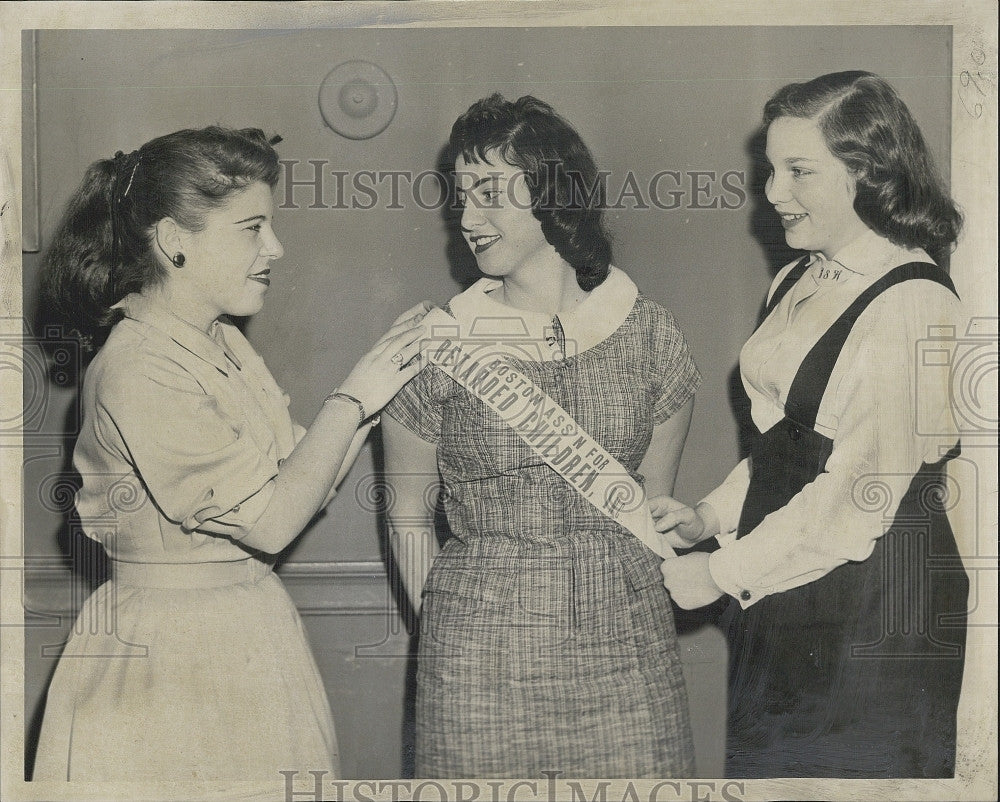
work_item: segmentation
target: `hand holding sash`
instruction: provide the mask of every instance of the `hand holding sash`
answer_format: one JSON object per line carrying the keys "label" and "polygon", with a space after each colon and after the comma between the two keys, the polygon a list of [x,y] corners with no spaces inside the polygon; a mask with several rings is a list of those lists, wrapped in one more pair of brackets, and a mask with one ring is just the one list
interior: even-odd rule
{"label": "hand holding sash", "polygon": [[694,552],[669,560],[664,560],[660,568],[663,579],[663,584],[679,607],[689,610],[705,606],[714,602],[726,593],[715,584],[709,568],[709,554],[701,552]]}
{"label": "hand holding sash", "polygon": [[708,504],[703,502],[692,508],[665,494],[650,499],[649,505],[656,529],[669,544],[676,548],[689,548],[701,541],[706,540],[719,534],[720,528],[718,518],[713,508]]}

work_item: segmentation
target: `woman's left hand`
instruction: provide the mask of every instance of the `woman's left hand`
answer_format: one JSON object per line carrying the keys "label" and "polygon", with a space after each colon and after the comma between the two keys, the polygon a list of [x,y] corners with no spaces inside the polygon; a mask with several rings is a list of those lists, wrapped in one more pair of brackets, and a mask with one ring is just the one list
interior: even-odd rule
{"label": "woman's left hand", "polygon": [[683,609],[694,609],[708,605],[720,598],[725,593],[715,583],[709,570],[709,554],[701,552],[694,552],[689,554],[664,560],[661,566],[664,585],[677,605]]}

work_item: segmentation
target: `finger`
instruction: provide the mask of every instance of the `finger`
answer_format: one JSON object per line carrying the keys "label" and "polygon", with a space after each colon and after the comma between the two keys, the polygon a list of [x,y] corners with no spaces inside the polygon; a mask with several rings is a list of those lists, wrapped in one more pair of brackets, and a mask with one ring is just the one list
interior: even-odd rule
{"label": "finger", "polygon": [[417,375],[421,371],[423,364],[418,355],[417,358],[412,359],[409,363],[405,364],[400,370],[399,374],[402,380],[400,386],[405,384]]}
{"label": "finger", "polygon": [[682,522],[680,517],[677,512],[667,512],[657,519],[654,515],[654,527],[658,532],[665,533],[675,528]]}
{"label": "finger", "polygon": [[649,500],[650,511],[653,517],[656,518],[669,511],[669,507],[667,505],[665,499],[668,497],[658,496]]}
{"label": "finger", "polygon": [[662,514],[671,511],[676,511],[688,509],[688,505],[681,502],[668,495],[661,495],[654,498],[651,503],[656,503]]}
{"label": "finger", "polygon": [[427,326],[418,323],[415,327],[398,332],[386,341],[386,347],[393,353],[411,345],[415,345],[419,348],[420,342],[427,338]]}
{"label": "finger", "polygon": [[402,335],[387,342],[384,348],[375,353],[374,359],[383,365],[387,362],[399,370],[408,365],[415,360],[419,363],[418,359],[423,340],[418,336],[408,343],[406,336]]}
{"label": "finger", "polygon": [[672,543],[669,534],[657,533],[658,545],[658,550],[655,552],[665,560],[676,559],[676,545]]}
{"label": "finger", "polygon": [[703,606],[696,598],[683,595],[679,597],[674,594],[670,594],[676,604],[682,609],[687,610],[693,610]]}
{"label": "finger", "polygon": [[404,346],[393,352],[389,358],[390,362],[397,364],[401,369],[404,365],[408,365],[413,358],[419,354],[421,341],[417,340]]}
{"label": "finger", "polygon": [[423,366],[418,354],[408,362],[403,364],[391,378],[392,386],[394,385],[393,396],[397,392],[420,372]]}
{"label": "finger", "polygon": [[686,549],[691,547],[693,542],[684,538],[674,530],[665,533],[661,533],[661,536],[667,544],[674,548]]}
{"label": "finger", "polygon": [[415,305],[401,314],[394,320],[393,325],[394,326],[414,318],[420,319],[433,307],[432,303],[425,300]]}
{"label": "finger", "polygon": [[425,337],[427,333],[427,327],[419,321],[415,321],[411,319],[407,319],[400,323],[394,325],[377,341],[371,350],[372,353],[379,352],[386,347],[395,339],[410,333],[414,334],[414,338]]}
{"label": "finger", "polygon": [[422,310],[423,305],[412,308],[398,317],[377,342],[381,343],[401,332],[418,326],[426,315]]}

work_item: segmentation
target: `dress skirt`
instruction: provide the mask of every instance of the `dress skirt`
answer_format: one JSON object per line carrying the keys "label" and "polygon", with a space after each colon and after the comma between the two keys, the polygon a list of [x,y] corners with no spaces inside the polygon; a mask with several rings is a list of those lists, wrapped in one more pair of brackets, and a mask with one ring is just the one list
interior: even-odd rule
{"label": "dress skirt", "polygon": [[175,780],[179,782],[214,780],[283,782],[279,771],[327,771],[327,779],[339,776],[337,745],[326,693],[296,608],[271,567],[253,558],[229,563],[162,565],[116,563],[115,578],[98,588],[85,603],[50,685],[34,773],[35,780],[110,781]]}
{"label": "dress skirt", "polygon": [[695,772],[687,703],[670,602],[660,580],[659,559],[629,535],[580,532],[554,548],[533,548],[517,541],[477,543],[468,548],[453,538],[435,561],[424,596],[418,666],[416,772],[419,777],[450,778],[542,777],[542,772],[557,772],[566,777],[638,778],[691,776]]}

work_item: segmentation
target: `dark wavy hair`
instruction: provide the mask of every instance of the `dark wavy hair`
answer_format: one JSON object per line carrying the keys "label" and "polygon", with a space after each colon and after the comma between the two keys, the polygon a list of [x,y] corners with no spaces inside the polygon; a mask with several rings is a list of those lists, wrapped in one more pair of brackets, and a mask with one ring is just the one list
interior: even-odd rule
{"label": "dark wavy hair", "polygon": [[113,159],[101,159],[88,167],[82,183],[69,200],[51,244],[43,255],[41,297],[48,319],[78,333],[87,351],[100,344],[120,315],[111,307],[127,295],[163,282],[168,273],[153,251],[156,223],[169,216],[191,232],[203,229],[205,211],[220,207],[228,196],[260,181],[274,189],[281,169],[272,143],[259,128],[235,130],[214,126],[201,129],[184,129],[152,140],[129,154],[117,153]]}
{"label": "dark wavy hair", "polygon": [[611,239],[603,224],[605,193],[603,182],[591,153],[576,130],[546,103],[528,94],[512,102],[497,93],[475,102],[454,124],[449,138],[453,158],[461,155],[467,162],[488,163],[491,152],[524,171],[531,198],[533,216],[539,220],[544,236],[562,258],[574,268],[579,286],[588,291],[601,284],[608,275],[611,258]]}
{"label": "dark wavy hair", "polygon": [[924,248],[936,260],[950,253],[961,229],[962,217],[944,186],[920,130],[906,106],[889,84],[878,75],[862,71],[847,71],[823,75],[807,82],[789,84],[774,94],[764,107],[764,128],[780,116],[815,119],[831,152],[844,163],[856,178],[855,212],[870,228],[899,246]]}

